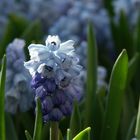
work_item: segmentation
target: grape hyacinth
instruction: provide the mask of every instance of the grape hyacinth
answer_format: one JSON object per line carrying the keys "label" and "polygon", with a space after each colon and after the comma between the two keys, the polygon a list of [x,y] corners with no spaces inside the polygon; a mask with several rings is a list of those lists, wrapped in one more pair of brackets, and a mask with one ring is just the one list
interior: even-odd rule
{"label": "grape hyacinth", "polygon": [[123,11],[126,15],[128,19],[129,23],[131,26],[131,27],[135,27],[135,26],[137,22],[140,11],[140,0],[115,0],[114,2],[113,0],[113,5],[115,13],[115,19],[118,23],[118,21],[120,17],[120,12]]}
{"label": "grape hyacinth", "polygon": [[8,20],[8,17],[7,17],[9,13],[16,11],[14,10],[16,9],[14,0],[0,0],[0,23],[1,27],[0,32],[0,37],[1,37],[3,33]]}
{"label": "grape hyacinth", "polygon": [[25,44],[24,40],[19,39],[15,39],[13,42],[8,45],[6,52],[7,58],[6,80],[6,84],[5,103],[5,107],[6,111],[11,113],[14,114],[17,112],[24,112],[28,110],[32,106],[33,96],[32,91],[30,87],[31,77],[28,71],[25,69],[24,64],[25,59],[24,52],[24,48]]}
{"label": "grape hyacinth", "polygon": [[[28,16],[29,14],[30,18],[35,19],[40,19],[42,22],[45,28],[43,29],[47,29],[48,26],[52,25],[56,19],[60,17],[60,16],[65,14],[65,13],[69,8],[70,6],[71,8],[72,0],[58,0],[60,1],[56,0],[31,0],[30,3]],[[50,19],[50,15],[54,15],[51,17]],[[53,5],[53,9],[52,7]],[[46,26],[47,24],[47,27]]]}
{"label": "grape hyacinth", "polygon": [[52,34],[57,34],[66,41],[69,37],[76,40],[76,43],[79,43],[86,40],[87,24],[89,20],[92,22],[95,30],[97,41],[98,45],[99,44],[105,43],[107,47],[111,39],[109,20],[109,18],[107,12],[104,7],[99,4],[102,2],[92,1],[74,1],[74,2],[71,8],[67,11],[66,15],[61,16],[58,20],[59,21],[55,22],[53,26],[49,29],[49,33]]}
{"label": "grape hyacinth", "polygon": [[82,90],[80,78],[79,78],[82,68],[78,63],[79,60],[74,52],[74,42],[73,40],[69,40],[65,42],[61,43],[61,41],[58,36],[51,36],[49,35],[46,40],[46,45],[38,44],[32,44],[28,47],[31,59],[30,61],[24,63],[24,65],[29,71],[32,76],[32,81],[31,85],[35,92],[35,99],[40,97],[42,107],[43,117],[44,122],[53,121],[58,121],[62,119],[62,118],[71,114],[72,110],[73,101],[75,100],[80,101],[82,98]]}

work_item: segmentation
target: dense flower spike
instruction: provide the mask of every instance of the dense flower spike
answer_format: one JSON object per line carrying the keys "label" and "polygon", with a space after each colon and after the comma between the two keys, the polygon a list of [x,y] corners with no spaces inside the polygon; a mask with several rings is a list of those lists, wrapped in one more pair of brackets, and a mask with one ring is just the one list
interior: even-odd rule
{"label": "dense flower spike", "polygon": [[118,23],[118,21],[120,17],[120,12],[123,11],[126,15],[128,19],[129,23],[132,27],[136,27],[135,26],[137,22],[138,16],[139,18],[140,8],[140,0],[115,0],[114,2],[113,0],[113,5],[116,16],[115,15],[115,19]]}
{"label": "dense flower spike", "polygon": [[11,113],[14,114],[18,111],[24,112],[25,111],[26,111],[32,106],[33,96],[31,92],[30,83],[31,79],[30,75],[23,65],[25,59],[24,52],[23,48],[25,44],[24,40],[19,39],[15,39],[12,43],[9,44],[6,51],[7,59],[7,68],[6,73],[7,71],[6,82],[6,89],[5,98],[6,102],[5,107],[6,111]]}
{"label": "dense flower spike", "polygon": [[53,26],[49,29],[50,34],[59,34],[61,38],[66,39],[67,39],[70,37],[73,39],[77,39],[75,40],[79,43],[86,39],[87,28],[88,21],[91,21],[93,24],[95,31],[98,44],[99,43],[103,43],[104,41],[104,45],[106,42],[106,46],[107,46],[111,36],[109,26],[109,18],[107,12],[103,7],[101,4],[101,2],[93,0],[94,1],[88,1],[78,0],[74,2],[72,6],[67,12],[67,14],[60,17],[57,22],[55,22]]}
{"label": "dense flower spike", "polygon": [[[8,15],[12,13],[12,14],[15,13],[21,16],[23,16],[30,20],[31,21],[38,19],[42,21],[45,32],[46,31],[50,25],[54,23],[54,21],[62,15],[66,13],[67,10],[71,7],[72,1],[72,0],[52,0],[16,0],[0,0],[0,24],[2,27],[0,31],[0,39],[6,26],[8,22]],[[50,15],[54,15],[51,17],[50,19]],[[53,9],[52,7],[53,5]]]}
{"label": "dense flower spike", "polygon": [[46,40],[46,45],[38,44],[32,44],[28,47],[31,59],[30,61],[24,63],[25,66],[29,71],[32,76],[32,82],[31,86],[35,91],[35,98],[39,97],[41,99],[43,116],[44,122],[48,122],[49,120],[54,121],[58,121],[62,119],[63,117],[71,114],[73,101],[76,99],[76,100],[80,101],[82,97],[82,91],[81,82],[79,76],[82,69],[82,68],[78,63],[79,59],[76,56],[74,52],[75,51],[73,45],[74,45],[74,41],[73,40],[69,40],[65,42],[61,43],[61,41],[58,36],[51,36],[49,35]]}
{"label": "dense flower spike", "polygon": [[[29,6],[30,4],[29,9],[29,11],[28,16],[29,14],[30,18],[35,19],[39,19],[43,22],[45,29],[44,27],[45,31],[47,29],[46,25],[48,26],[54,23],[54,21],[62,15],[65,14],[66,11],[71,7],[72,1],[73,0],[58,0],[60,1],[56,0],[31,0]],[[50,19],[50,15],[54,15],[51,17]]]}
{"label": "dense flower spike", "polygon": [[16,10],[15,1],[13,0],[1,0],[0,3],[0,26],[1,24],[0,37],[1,37],[6,25],[8,21],[7,15],[10,13],[15,11]]}

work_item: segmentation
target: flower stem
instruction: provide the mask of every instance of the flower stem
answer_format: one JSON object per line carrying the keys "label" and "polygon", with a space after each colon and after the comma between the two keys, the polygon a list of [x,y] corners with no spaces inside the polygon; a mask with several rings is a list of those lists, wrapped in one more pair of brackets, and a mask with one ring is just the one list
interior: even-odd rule
{"label": "flower stem", "polygon": [[58,122],[51,122],[50,125],[50,140],[59,140],[59,126]]}

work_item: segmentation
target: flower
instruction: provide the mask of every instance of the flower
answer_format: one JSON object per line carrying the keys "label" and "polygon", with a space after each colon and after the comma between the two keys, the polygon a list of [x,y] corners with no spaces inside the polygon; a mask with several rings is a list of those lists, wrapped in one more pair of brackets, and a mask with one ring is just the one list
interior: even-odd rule
{"label": "flower", "polygon": [[49,33],[52,34],[56,34],[60,35],[60,37],[64,39],[68,39],[69,37],[76,40],[76,44],[77,42],[79,43],[86,40],[87,26],[88,21],[90,20],[92,23],[94,27],[96,35],[98,46],[102,46],[101,45],[103,42],[104,46],[107,46],[111,39],[111,35],[109,26],[110,26],[108,14],[104,7],[102,6],[101,2],[96,0],[90,1],[85,1],[82,0],[78,1],[74,1],[73,4],[69,10],[67,10],[67,13],[59,18],[49,29]]}
{"label": "flower", "polygon": [[[43,29],[45,30],[49,28],[47,27],[54,23],[55,20],[56,22],[56,18],[57,19],[62,15],[66,13],[66,12],[72,4],[72,1],[70,0],[64,1],[66,0],[58,0],[60,1],[54,0],[26,0],[28,4],[29,5],[28,12],[25,5],[24,7],[24,11],[25,15],[29,17],[31,19],[37,19],[41,20],[43,24]],[[50,15],[54,15],[52,16],[50,18]],[[21,2],[21,5],[23,8],[22,4]],[[25,0],[21,0],[24,1],[25,1]]]}
{"label": "flower", "polygon": [[140,0],[116,0],[112,2],[113,6],[116,16],[115,14],[115,19],[117,23],[118,23],[118,22],[120,18],[120,13],[122,10],[125,14],[127,18],[131,28],[134,28],[137,22],[139,16],[140,8]]}
{"label": "flower", "polygon": [[7,58],[6,81],[6,85],[5,102],[6,102],[5,107],[6,111],[11,113],[14,114],[18,111],[24,112],[26,111],[32,106],[33,96],[31,92],[31,89],[29,85],[31,78],[28,72],[23,65],[24,63],[25,58],[23,49],[24,49],[25,44],[24,40],[19,39],[15,39],[13,42],[8,45],[6,52]]}
{"label": "flower", "polygon": [[[52,36],[52,39],[49,35],[46,41],[46,45],[36,44],[32,44],[28,47],[31,58],[31,60],[27,62],[24,63],[25,67],[30,70],[29,71],[32,76],[36,73],[36,71],[40,73],[45,67],[43,66],[47,65],[47,67],[50,67],[54,69],[55,71],[58,67],[58,66],[62,67],[62,65],[68,58],[69,56],[72,61],[73,57],[73,53],[74,49],[73,44],[74,46],[74,41],[70,40],[66,42],[62,43],[61,42],[58,36]],[[45,72],[52,72],[50,70],[48,71],[45,68]],[[54,37],[54,41],[53,39]],[[62,62],[63,60],[63,63]]]}
{"label": "flower", "polygon": [[82,67],[78,64],[79,60],[74,52],[75,51],[73,45],[74,45],[74,41],[73,40],[69,40],[65,42],[62,43],[59,37],[57,36],[51,36],[49,35],[46,40],[45,45],[39,44],[32,44],[28,46],[30,57],[31,59],[27,62],[24,63],[24,65],[29,71],[32,76],[32,81],[31,85],[32,87],[35,91],[35,99],[40,98],[42,106],[43,118],[44,122],[48,122],[49,120],[54,121],[58,121],[62,119],[64,117],[71,114],[73,102],[75,99],[79,101],[81,100],[82,96],[82,90],[81,83],[79,77]]}

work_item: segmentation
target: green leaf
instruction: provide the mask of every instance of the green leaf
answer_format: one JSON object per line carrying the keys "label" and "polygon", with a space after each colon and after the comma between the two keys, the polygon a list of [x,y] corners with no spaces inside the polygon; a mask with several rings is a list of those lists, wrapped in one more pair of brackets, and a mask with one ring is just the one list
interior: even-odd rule
{"label": "green leaf", "polygon": [[4,54],[3,59],[3,61],[1,70],[0,75],[0,140],[6,140],[5,131],[5,114],[4,107],[5,101],[4,103],[5,97],[5,84],[6,70],[6,57]]}
{"label": "green leaf", "polygon": [[[34,130],[33,131],[34,127],[34,116],[31,115],[30,112],[20,112],[18,115],[18,119],[20,120],[20,124],[23,126],[24,130],[28,130],[30,133],[31,134],[32,134]],[[31,123],[26,123],[29,122]]]}
{"label": "green leaf", "polygon": [[136,53],[133,57],[129,63],[128,68],[128,72],[127,85],[129,85],[129,84],[133,78],[136,73],[136,69],[137,70],[140,58],[139,53]]}
{"label": "green leaf", "polygon": [[112,2],[112,0],[104,0],[104,4],[110,16],[113,17],[114,16],[114,12]]}
{"label": "green leaf", "polygon": [[101,140],[116,140],[117,133],[120,119],[121,109],[122,111],[122,106],[124,95],[125,92],[124,92],[126,84],[127,79],[128,63],[128,58],[126,50],[123,50],[116,61],[113,67],[109,84],[109,90],[108,97],[105,114],[104,120],[101,137]]}
{"label": "green leaf", "polygon": [[42,133],[42,137],[41,140],[45,140],[49,139],[49,132],[50,128],[49,127],[49,123],[47,123],[43,125]]}
{"label": "green leaf", "polygon": [[136,127],[135,131],[135,135],[137,139],[140,139],[140,101],[139,99],[139,104],[137,118]]}
{"label": "green leaf", "polygon": [[136,120],[136,117],[135,114],[131,121],[129,128],[127,133],[126,140],[130,140],[133,136],[134,132],[134,128]]}
{"label": "green leaf", "polygon": [[50,140],[58,140],[59,138],[59,122],[55,121],[51,121],[50,126]]}
{"label": "green leaf", "polygon": [[79,134],[74,137],[73,140],[90,140],[90,134],[91,128],[89,127],[87,128],[79,133]]}
{"label": "green leaf", "polygon": [[[124,139],[126,140],[126,136],[131,134],[128,134],[128,130],[130,126],[130,124],[134,116],[135,112],[135,102],[134,97],[133,97],[135,93],[132,92],[132,89],[129,88],[132,86],[128,86],[130,87],[127,87],[125,91],[127,94],[125,94],[123,101],[123,106],[121,116],[119,130],[120,137],[119,138],[123,140]],[[131,135],[132,137],[131,138],[134,136],[132,135]],[[134,128],[132,129],[134,130]],[[134,135],[134,131],[133,132]]]}
{"label": "green leaf", "polygon": [[67,129],[67,139],[65,140],[71,140],[71,133],[70,129]]}
{"label": "green leaf", "polygon": [[27,140],[33,140],[30,134],[26,129],[25,131],[25,135]]}
{"label": "green leaf", "polygon": [[6,140],[18,140],[15,128],[13,121],[9,113],[6,113]]}
{"label": "green leaf", "polygon": [[36,101],[36,107],[37,105],[36,110],[36,116],[34,130],[33,140],[40,140],[41,139],[42,129],[42,113],[40,100],[39,97]]}
{"label": "green leaf", "polygon": [[74,108],[71,118],[70,123],[70,127],[72,139],[75,135],[76,137],[76,133],[77,134],[80,132],[81,128],[81,121],[79,109],[77,101],[75,101],[74,104]]}
{"label": "green leaf", "polygon": [[100,99],[99,94],[97,94],[95,104],[93,109],[94,115],[93,119],[94,121],[94,125],[93,123],[94,126],[91,131],[92,131],[92,135],[91,135],[93,140],[94,137],[95,139],[99,139],[100,137],[103,120],[104,114],[104,108],[103,104],[104,104],[103,100],[101,100],[101,97]]}
{"label": "green leaf", "polygon": [[72,116],[69,116],[63,119],[59,122],[59,127],[61,130],[62,134],[66,134],[67,132],[67,128],[69,128],[70,124],[70,117]]}
{"label": "green leaf", "polygon": [[85,125],[86,127],[91,126],[91,128],[93,128],[93,124],[94,124],[93,120],[94,114],[93,109],[95,104],[95,100],[97,85],[97,49],[96,45],[95,36],[93,30],[92,25],[90,22],[88,29],[88,58],[87,75],[87,92],[85,102]]}
{"label": "green leaf", "polygon": [[62,134],[61,130],[59,128],[59,140],[64,140]]}
{"label": "green leaf", "polygon": [[24,40],[25,39],[27,44],[30,44],[30,42],[35,40],[36,41],[40,40],[42,36],[42,31],[41,24],[39,20],[37,20],[35,21],[26,28],[26,29],[21,36]]}
{"label": "green leaf", "polygon": [[127,51],[129,57],[132,57],[134,55],[135,51],[135,49],[133,45],[133,35],[130,30],[129,27],[128,21],[126,16],[124,12],[122,11],[121,10],[120,17],[120,21],[118,29],[119,31],[118,38],[120,39],[118,40],[120,44],[121,45],[115,47],[119,47],[118,50],[119,48],[119,53],[125,46],[125,48]]}
{"label": "green leaf", "polygon": [[11,14],[9,17],[9,21],[7,26],[6,27],[6,31],[5,29],[4,35],[1,42],[0,43],[0,51],[1,49],[0,54],[0,58],[2,58],[2,57],[5,52],[7,46],[12,40],[13,42],[14,37],[15,38],[21,37],[20,36],[27,26],[28,24],[28,22],[22,17]]}
{"label": "green leaf", "polygon": [[134,35],[134,46],[137,51],[140,52],[140,15],[137,22],[137,24],[136,29]]}

